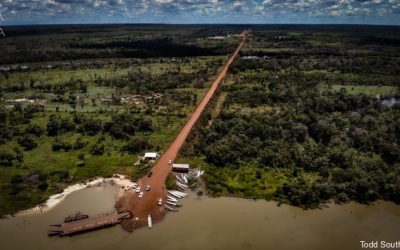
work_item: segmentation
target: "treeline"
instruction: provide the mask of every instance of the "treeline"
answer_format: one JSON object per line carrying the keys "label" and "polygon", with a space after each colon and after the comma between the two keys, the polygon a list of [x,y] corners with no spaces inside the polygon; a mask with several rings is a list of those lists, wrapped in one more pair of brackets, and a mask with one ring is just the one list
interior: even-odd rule
{"label": "treeline", "polygon": [[219,55],[227,53],[229,48],[227,48],[220,46],[213,48],[203,48],[193,45],[181,44],[175,43],[171,38],[161,38],[163,39],[143,40],[112,41],[111,42],[99,43],[80,43],[70,44],[69,47],[73,49],[94,49],[98,50],[111,49],[116,49],[117,57],[152,58],[163,57],[181,57],[202,56]]}
{"label": "treeline", "polygon": [[136,72],[129,72],[127,76],[122,77],[110,78],[96,78],[93,83],[97,86],[101,86],[121,88],[125,88],[129,89],[132,93],[145,94],[152,92],[164,92],[165,90],[179,88],[185,88],[190,87],[203,88],[207,81],[210,74],[207,72],[196,72],[192,73],[176,72],[168,72],[158,75],[145,72]]}
{"label": "treeline", "polygon": [[[255,175],[245,176],[241,182],[254,182],[254,187],[262,188],[258,183],[257,173],[270,169],[280,169],[287,175],[285,183],[275,191],[275,198],[281,201],[304,207],[315,207],[322,203],[333,199],[339,202],[354,200],[365,203],[381,199],[390,200],[400,204],[400,173],[398,167],[400,163],[400,105],[398,104],[390,108],[383,106],[377,99],[362,95],[354,96],[348,95],[343,91],[338,93],[329,91],[321,93],[315,89],[315,85],[302,84],[301,77],[295,82],[259,84],[253,86],[236,84],[228,88],[228,96],[219,116],[213,120],[211,128],[199,127],[196,134],[191,137],[192,155],[204,155],[208,163],[218,168],[208,173],[208,188],[212,191],[225,189],[233,193],[246,191],[230,186],[227,182],[217,180],[227,180],[223,174],[225,168],[238,170],[241,165],[252,165],[260,170],[254,171]],[[306,177],[308,173],[317,176],[313,181]],[[251,107],[250,111],[241,111],[241,107]],[[234,108],[239,104],[239,110]],[[252,191],[247,191],[251,195]]]}
{"label": "treeline", "polygon": [[[259,57],[267,56],[271,58],[269,59],[243,60],[237,61],[233,64],[232,71],[236,73],[245,71],[246,70],[255,70],[260,72],[265,71],[274,71],[278,72],[282,70],[295,70],[311,71],[316,70],[340,73],[345,74],[349,73],[354,74],[367,75],[376,74],[380,75],[384,73],[389,77],[398,75],[400,72],[400,58],[395,56],[381,56],[373,55],[372,56],[362,55],[357,56],[351,55],[336,55],[331,52],[327,52],[327,54],[316,54],[315,52],[305,53],[296,52],[296,55],[289,52],[276,52],[274,53],[259,53]],[[342,75],[342,78],[347,77]]]}
{"label": "treeline", "polygon": [[[0,41],[1,48],[0,55],[3,64],[8,64],[34,62],[56,61],[86,59],[105,58],[148,58],[171,57],[188,57],[218,55],[223,55],[228,54],[234,49],[235,45],[228,43],[222,43],[214,44],[209,42],[201,43],[197,43],[195,33],[203,27],[193,26],[189,27],[179,26],[154,25],[150,26],[143,25],[131,26],[127,25],[101,26],[74,25],[70,26],[52,26],[8,27],[5,33],[9,34],[8,38]],[[171,30],[171,28],[177,28],[177,30]],[[51,34],[48,30],[52,30]]]}

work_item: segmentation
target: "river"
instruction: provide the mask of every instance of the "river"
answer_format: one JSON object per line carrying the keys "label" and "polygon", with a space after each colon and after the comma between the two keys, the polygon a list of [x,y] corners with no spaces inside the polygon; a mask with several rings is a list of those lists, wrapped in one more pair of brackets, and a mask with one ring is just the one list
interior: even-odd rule
{"label": "river", "polygon": [[380,202],[372,206],[363,205],[352,203],[344,205],[332,205],[328,208],[317,210],[305,210],[285,205],[278,207],[275,202],[270,202],[262,200],[251,200],[232,198],[210,198],[205,196],[199,197],[192,193],[182,201],[183,206],[179,212],[168,214],[165,220],[158,224],[154,225],[152,229],[143,228],[131,233],[123,231],[119,225],[114,227],[71,237],[47,237],[47,225],[61,222],[66,215],[79,211],[92,215],[113,210],[117,187],[108,184],[103,187],[94,187],[74,192],[57,206],[48,212],[35,215],[26,215],[13,218],[0,220],[0,233],[1,249],[10,250],[25,250],[61,249],[86,250],[96,249],[105,250],[138,249],[142,250],[151,249],[169,249],[173,250],[188,249],[227,249],[231,250],[242,249],[361,249],[359,240],[378,240],[395,241],[400,240],[399,232],[400,224],[400,206],[387,202]]}

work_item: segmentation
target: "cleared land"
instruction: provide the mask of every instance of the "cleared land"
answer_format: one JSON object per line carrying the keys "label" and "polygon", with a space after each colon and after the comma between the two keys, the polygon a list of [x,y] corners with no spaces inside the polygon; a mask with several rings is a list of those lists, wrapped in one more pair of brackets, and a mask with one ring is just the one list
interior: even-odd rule
{"label": "cleared land", "polygon": [[242,40],[239,45],[216,78],[205,96],[178,135],[168,149],[160,158],[151,171],[153,173],[151,177],[143,177],[138,182],[141,187],[150,186],[151,190],[145,193],[144,197],[139,198],[137,193],[132,191],[127,193],[116,202],[116,206],[119,211],[130,211],[134,218],[122,221],[123,228],[130,231],[140,227],[146,226],[147,220],[146,222],[147,215],[151,215],[154,221],[158,222],[162,219],[166,212],[164,208],[157,205],[157,202],[161,197],[165,202],[166,198],[166,193],[165,182],[172,169],[172,164],[191,130],[196,123],[205,108],[213,96],[222,80],[224,79],[230,66],[237,56],[243,46],[248,33],[248,30],[241,33]]}

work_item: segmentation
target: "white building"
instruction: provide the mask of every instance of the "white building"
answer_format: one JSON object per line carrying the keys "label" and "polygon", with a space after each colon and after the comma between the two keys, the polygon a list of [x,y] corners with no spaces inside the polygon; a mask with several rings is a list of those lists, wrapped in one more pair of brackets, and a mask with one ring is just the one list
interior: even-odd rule
{"label": "white building", "polygon": [[145,152],[144,159],[147,160],[156,160],[160,155],[156,152],[147,152],[146,154]]}

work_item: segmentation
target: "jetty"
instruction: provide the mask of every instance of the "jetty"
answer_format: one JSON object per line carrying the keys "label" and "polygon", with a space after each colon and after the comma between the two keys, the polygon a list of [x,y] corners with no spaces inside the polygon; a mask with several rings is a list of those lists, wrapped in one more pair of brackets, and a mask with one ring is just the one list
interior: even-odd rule
{"label": "jetty", "polygon": [[114,212],[110,212],[93,216],[83,219],[72,221],[50,226],[48,231],[48,235],[51,236],[57,235],[62,236],[78,234],[90,231],[101,229],[106,227],[110,227],[120,223],[122,220],[131,218],[132,216],[130,212],[126,211],[119,213],[116,211],[112,211]]}

